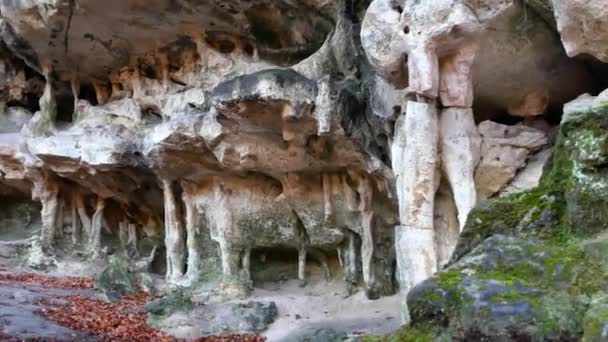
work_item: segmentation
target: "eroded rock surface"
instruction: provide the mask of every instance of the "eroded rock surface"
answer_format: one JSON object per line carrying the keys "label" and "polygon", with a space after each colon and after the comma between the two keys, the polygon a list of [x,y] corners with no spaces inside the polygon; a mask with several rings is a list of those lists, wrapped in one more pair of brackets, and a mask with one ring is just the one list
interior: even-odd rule
{"label": "eroded rock surface", "polygon": [[[215,304],[248,297],[256,287],[256,274],[273,272],[276,262],[267,256],[280,254],[302,286],[310,286],[311,269],[321,269],[325,283],[338,280],[348,297],[360,291],[371,300],[401,292],[404,301],[403,318],[408,319],[407,292],[446,265],[464,228],[466,233],[480,200],[536,186],[551,148],[553,127],[565,102],[595,88],[596,80],[583,61],[567,57],[584,51],[604,60],[598,48],[602,40],[602,31],[583,24],[584,31],[571,33],[574,23],[601,23],[603,10],[596,2],[546,2],[441,0],[429,2],[402,0],[346,1],[179,1],[0,0],[0,196],[31,203],[26,207],[39,209],[39,218],[15,220],[10,206],[3,221],[40,229],[28,241],[27,263],[34,267],[59,268],[72,258],[82,258],[104,270],[104,283],[130,289],[139,285],[151,292],[166,293],[176,290],[200,299],[197,304]],[[601,192],[601,157],[595,153],[598,133],[591,128],[570,138],[576,174],[589,182],[569,190],[581,196],[568,197],[569,207],[583,206],[588,192]],[[575,115],[603,105],[605,95],[585,97],[566,107],[563,123],[579,122]],[[579,211],[568,211],[571,221],[584,221]],[[259,333],[270,321],[247,331]],[[489,336],[508,326],[483,331]],[[538,243],[522,239],[508,244]],[[598,230],[600,218],[591,223]]]}

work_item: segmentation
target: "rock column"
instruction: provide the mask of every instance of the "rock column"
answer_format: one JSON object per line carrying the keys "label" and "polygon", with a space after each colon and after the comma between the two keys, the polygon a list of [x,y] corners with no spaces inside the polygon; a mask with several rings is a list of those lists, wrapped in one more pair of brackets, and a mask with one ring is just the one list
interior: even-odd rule
{"label": "rock column", "polygon": [[[362,45],[376,71],[398,88],[408,85],[406,92],[414,96],[415,100],[407,100],[406,113],[396,121],[392,152],[393,169],[396,177],[401,225],[396,228],[396,249],[399,279],[405,306],[405,296],[411,287],[433,274],[437,267],[437,256],[434,239],[434,201],[439,182],[439,168],[441,163],[453,192],[458,214],[460,227],[464,226],[469,212],[477,202],[473,174],[479,158],[479,137],[474,123],[472,110],[473,92],[471,69],[476,54],[481,26],[476,15],[469,6],[461,0],[439,0],[434,2],[374,0],[370,6],[362,24]],[[407,320],[407,307],[404,306],[405,315]]]}
{"label": "rock column", "polygon": [[169,180],[163,179],[162,182],[164,198],[165,235],[166,254],[167,264],[167,270],[166,277],[167,281],[174,282],[180,279],[183,275],[185,264],[185,256],[184,251],[185,241],[180,212],[180,209],[177,204],[174,189],[174,183]]}
{"label": "rock column", "polygon": [[395,244],[398,268],[398,277],[403,298],[412,286],[425,279],[436,271],[437,262],[434,241],[433,221],[434,217],[434,199],[438,181],[436,175],[438,164],[438,151],[439,133],[437,109],[435,104],[422,103],[410,101],[407,105],[407,115],[401,117],[396,125],[395,140],[393,147],[393,168],[396,173],[396,178],[399,200],[399,214],[401,225],[396,227]]}

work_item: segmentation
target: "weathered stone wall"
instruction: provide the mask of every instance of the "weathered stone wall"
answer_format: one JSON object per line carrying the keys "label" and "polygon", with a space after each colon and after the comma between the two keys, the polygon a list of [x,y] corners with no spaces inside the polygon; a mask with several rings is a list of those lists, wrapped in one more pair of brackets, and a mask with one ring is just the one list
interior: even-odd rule
{"label": "weathered stone wall", "polygon": [[[345,286],[351,294],[360,289],[371,299],[401,291],[405,302],[408,291],[448,263],[462,229],[476,223],[469,215],[481,200],[537,186],[564,103],[608,80],[601,72],[590,73],[585,60],[568,58],[583,52],[605,60],[598,48],[603,38],[601,29],[572,34],[572,23],[602,25],[600,1],[558,3],[484,0],[478,1],[445,0],[428,2],[401,0],[348,1],[84,1],[0,1],[0,195],[23,195],[41,204],[41,228],[31,250],[51,261],[64,256],[67,249],[99,260],[123,252],[146,270],[153,263],[165,264],[167,285],[190,286],[207,281],[210,272],[219,272],[226,295],[245,296],[251,289],[252,250],[281,248],[298,252],[298,262],[293,265],[301,281],[307,280],[307,265],[312,257],[326,266],[326,255],[337,253]],[[577,186],[568,201],[570,221],[582,223],[584,215],[574,207],[600,184],[593,161],[578,168],[589,184]],[[596,145],[583,133],[571,143]],[[581,163],[600,158],[594,155],[577,158]],[[601,219],[591,224],[600,231]]]}

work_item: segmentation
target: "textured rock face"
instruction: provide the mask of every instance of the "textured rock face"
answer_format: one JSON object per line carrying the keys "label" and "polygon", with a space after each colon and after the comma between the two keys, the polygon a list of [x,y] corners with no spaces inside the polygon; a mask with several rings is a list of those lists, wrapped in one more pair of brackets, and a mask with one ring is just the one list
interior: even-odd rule
{"label": "textured rock face", "polygon": [[410,293],[408,299],[414,327],[409,334],[424,326],[433,326],[425,332],[431,339],[578,340],[601,340],[605,338],[605,290],[608,279],[605,266],[606,250],[606,218],[602,213],[606,204],[603,189],[606,182],[601,165],[605,153],[606,131],[603,123],[606,119],[607,110],[604,94],[597,97],[584,96],[566,105],[559,136],[550,167],[537,188],[490,202],[479,207],[472,212],[450,263],[446,269],[415,287]]}
{"label": "textured rock face", "polygon": [[[105,269],[120,279],[131,269],[138,276],[128,280],[151,289],[154,284],[144,273],[153,269],[164,274],[169,287],[215,287],[205,302],[218,302],[247,296],[255,285],[254,271],[270,266],[255,255],[278,251],[294,254],[293,269],[304,286],[309,277],[310,261],[319,261],[327,279],[339,277],[350,295],[361,289],[371,299],[401,291],[407,319],[406,293],[448,263],[458,242],[456,261],[461,255],[471,229],[479,200],[538,185],[553,130],[543,117],[554,118],[566,101],[594,88],[594,80],[582,61],[569,59],[552,25],[553,11],[565,45],[571,39],[596,54],[601,37],[591,41],[586,31],[573,38],[568,32],[571,22],[602,19],[585,13],[596,4],[573,1],[548,7],[543,1],[532,2],[537,14],[519,1],[403,0],[346,1],[164,1],[73,0],[18,1],[0,0],[0,196],[31,199],[40,203],[40,231],[32,245],[29,262],[49,264],[72,254],[89,256],[93,261],[129,259],[119,270]],[[602,218],[584,216],[585,205],[603,206],[602,129],[587,123],[590,111],[602,122],[605,93],[596,98],[584,97],[566,107],[562,130],[567,132],[559,146],[571,153],[573,182],[564,190],[568,222],[602,228]],[[492,258],[492,247],[510,253],[518,244],[534,250],[524,256],[536,259],[540,241],[501,237],[480,247],[479,258]],[[504,308],[521,312],[522,321],[501,324],[489,317],[483,335],[494,336],[535,320],[537,307]],[[467,284],[466,292],[475,298],[477,290],[492,293],[494,284],[481,277]],[[550,297],[554,289],[533,283],[524,290]],[[479,316],[496,306],[477,304],[461,309]],[[432,312],[414,302],[414,319],[420,321]],[[517,221],[518,227],[540,219],[535,211]],[[471,322],[460,322],[466,339],[475,328]],[[596,324],[597,315],[588,315],[589,326]],[[538,197],[542,204],[552,203],[550,197]],[[470,268],[467,260],[457,272]],[[467,252],[482,241],[469,244]]]}
{"label": "textured rock face", "polygon": [[589,54],[604,62],[608,62],[608,53],[604,47],[608,41],[608,31],[606,28],[608,14],[608,10],[602,1],[578,1],[574,0],[564,1],[553,0],[553,5],[557,26],[559,31],[566,51],[569,56],[575,56],[581,54]]}
{"label": "textured rock face", "polygon": [[[548,143],[546,126],[533,118],[554,110],[592,84],[590,76],[579,63],[568,59],[555,33],[547,22],[516,1],[437,1],[431,2],[374,0],[363,18],[361,36],[363,49],[376,72],[396,89],[401,89],[402,102],[398,108],[406,108],[396,120],[391,150],[392,167],[395,175],[401,227],[396,230],[396,250],[400,288],[405,296],[410,287],[431,275],[449,254],[453,245],[445,236],[453,236],[454,213],[452,203],[456,209],[456,223],[462,228],[479,198],[486,198],[497,193],[510,182],[525,165],[530,153],[537,151]],[[500,112],[526,119],[517,126],[503,125],[483,119],[495,117],[491,112]],[[550,62],[551,68],[539,68],[531,64]],[[447,189],[437,192],[440,183],[451,188],[451,193]],[[384,91],[385,97],[389,102],[394,93]],[[475,120],[483,122],[476,127]]]}

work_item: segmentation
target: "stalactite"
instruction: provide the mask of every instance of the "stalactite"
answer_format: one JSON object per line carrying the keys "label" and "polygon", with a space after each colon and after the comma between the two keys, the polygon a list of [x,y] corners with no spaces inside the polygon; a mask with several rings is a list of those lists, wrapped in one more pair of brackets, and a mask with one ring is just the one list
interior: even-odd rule
{"label": "stalactite", "polygon": [[307,252],[307,248],[303,246],[298,249],[298,279],[300,280],[302,284],[305,284],[306,280],[306,266]]}
{"label": "stalactite", "polygon": [[325,222],[331,222],[333,219],[332,193],[332,182],[331,175],[327,173],[323,173],[322,176],[323,193],[324,203],[324,216]]}
{"label": "stalactite", "polygon": [[162,85],[165,92],[168,91],[170,82],[169,67],[169,58],[167,53],[159,53],[158,56],[158,60],[160,67],[161,72],[160,73],[161,75]]}
{"label": "stalactite", "polygon": [[343,195],[344,195],[347,208],[350,212],[355,212],[357,209],[357,197],[356,193],[351,187],[348,183],[348,175],[345,173],[346,174],[342,174],[340,178],[343,189]]}
{"label": "stalactite", "polygon": [[458,49],[448,56],[440,60],[440,84],[439,92],[441,103],[444,107],[472,107],[474,98],[473,95],[473,74],[471,71],[478,47],[477,41],[469,41],[458,46]]}
{"label": "stalactite", "polygon": [[[311,249],[310,248],[309,253],[310,256],[318,261],[322,268],[325,276],[326,281],[331,281],[332,277],[331,271],[329,267],[327,255],[323,251],[315,249]],[[338,253],[340,253],[340,249],[338,249]],[[342,262],[340,261],[340,262],[342,266]]]}
{"label": "stalactite", "polygon": [[375,276],[373,268],[374,241],[373,237],[374,221],[374,214],[372,210],[373,192],[371,181],[366,176],[358,176],[358,183],[357,192],[360,198],[359,211],[361,222],[362,233],[361,236],[362,241],[361,250],[363,280],[368,290],[372,290],[375,285]]}
{"label": "stalactite", "polygon": [[433,47],[426,45],[428,46],[419,46],[408,53],[408,63],[409,81],[408,90],[413,93],[419,95],[432,99],[437,98],[439,90],[439,69],[438,58]]}
{"label": "stalactite", "polygon": [[139,255],[138,247],[137,234],[137,227],[134,223],[129,223],[128,226],[127,250],[130,256],[134,257],[138,257]]}
{"label": "stalactite", "polygon": [[78,108],[78,104],[80,92],[80,80],[77,73],[76,73],[72,76],[70,84],[71,86],[72,95],[74,99],[74,108],[72,116],[72,120],[74,123],[78,121],[78,115],[79,117]]}
{"label": "stalactite", "polygon": [[78,214],[78,209],[75,196],[72,193],[71,199],[71,203],[70,207],[71,211],[72,235],[71,234],[72,243],[75,247],[79,243],[82,235],[81,228],[81,223]]}
{"label": "stalactite", "polygon": [[165,240],[167,264],[166,280],[172,282],[182,278],[185,264],[184,245],[185,241],[180,212],[176,202],[174,190],[174,182],[163,178],[162,183],[164,199],[165,221]]}
{"label": "stalactite", "polygon": [[89,237],[89,251],[95,256],[100,255],[101,251],[101,232],[102,228],[104,211],[106,204],[105,198],[98,197],[96,203],[96,209],[92,218],[91,229],[91,234]]}
{"label": "stalactite", "polygon": [[331,134],[332,114],[335,107],[335,95],[332,91],[330,76],[322,77],[317,83],[318,93],[315,103],[315,107],[314,114],[317,120],[317,134],[320,136]]}
{"label": "stalactite", "polygon": [[128,237],[128,222],[123,220],[119,222],[119,234],[118,234],[121,247],[126,250],[127,249]]}
{"label": "stalactite", "polygon": [[106,85],[103,81],[93,79],[91,83],[94,89],[96,97],[96,99],[99,105],[103,105],[107,103],[110,97],[110,95]]}
{"label": "stalactite", "polygon": [[246,248],[243,253],[241,264],[242,270],[242,278],[247,282],[249,286],[252,286],[251,267],[251,248]]}
{"label": "stalactite", "polygon": [[469,212],[475,207],[477,200],[477,193],[474,178],[474,173],[480,158],[481,139],[474,121],[472,108],[458,108],[454,107],[444,109],[441,115],[440,121],[441,141],[441,155],[442,167],[452,189],[455,203],[458,209],[458,218],[460,229],[464,228]]}
{"label": "stalactite", "polygon": [[57,211],[56,228],[57,226],[55,237],[59,239],[62,239],[64,235],[63,228],[64,228],[65,206],[65,202],[63,198],[62,197],[58,197],[58,206]]}
{"label": "stalactite", "polygon": [[42,224],[40,236],[42,249],[46,252],[52,252],[55,242],[57,226],[57,216],[59,205],[59,187],[57,183],[46,174],[39,171],[29,170],[25,170],[31,178],[33,183],[32,194],[32,198],[35,200],[40,200],[42,207],[41,214]]}
{"label": "stalactite", "polygon": [[92,233],[92,224],[91,219],[87,212],[85,204],[83,195],[79,192],[74,192],[73,197],[74,195],[74,202],[82,227],[82,231],[89,239]]}

